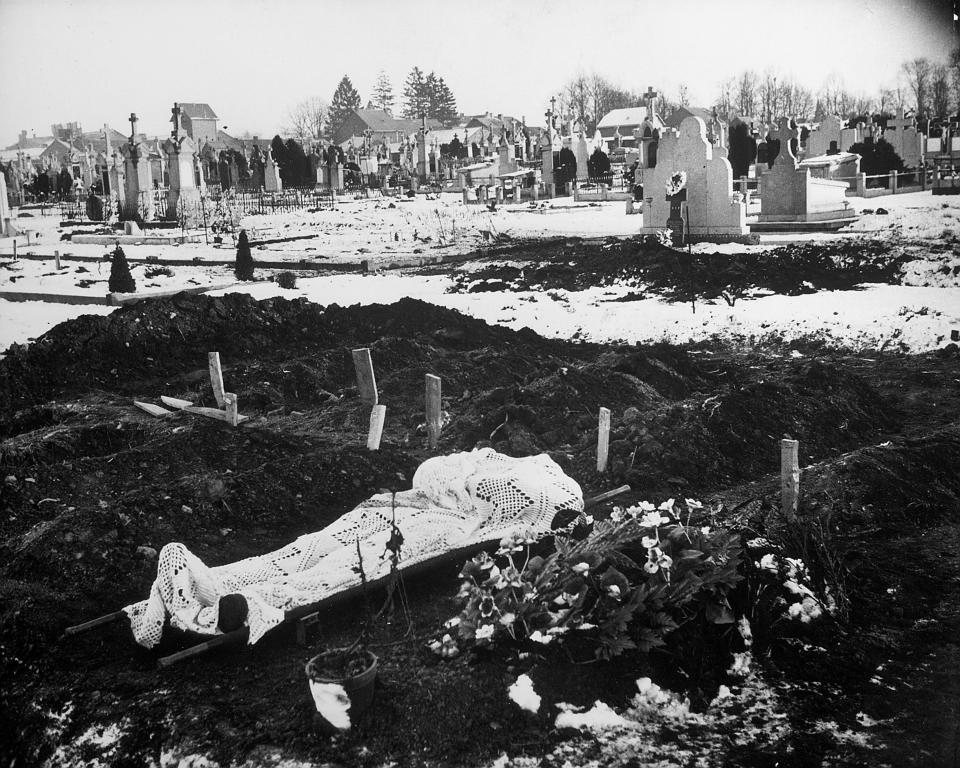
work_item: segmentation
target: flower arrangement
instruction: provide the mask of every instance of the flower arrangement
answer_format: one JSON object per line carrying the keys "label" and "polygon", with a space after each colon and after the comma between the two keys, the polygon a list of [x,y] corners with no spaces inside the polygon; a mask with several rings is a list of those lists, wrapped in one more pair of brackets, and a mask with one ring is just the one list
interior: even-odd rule
{"label": "flower arrangement", "polygon": [[[727,596],[739,580],[740,548],[738,536],[725,531],[681,524],[680,515],[686,509],[687,518],[702,505],[692,499],[677,504],[672,498],[657,507],[647,502],[624,509],[616,508],[608,519],[597,521],[582,541],[559,533],[554,540],[555,551],[544,557],[530,554],[534,536],[524,530],[503,538],[495,555],[484,552],[466,563],[461,573],[463,580],[458,597],[464,602],[460,615],[446,623],[446,628],[457,633],[460,641],[482,646],[498,643],[535,644],[567,643],[576,638],[577,645],[587,644],[599,659],[610,659],[631,648],[646,651],[665,644],[666,636],[693,615],[702,614],[710,622],[723,625],[735,621]],[[446,657],[458,654],[459,646],[450,634],[430,645],[436,653]]]}
{"label": "flower arrangement", "polygon": [[666,184],[666,193],[669,197],[680,193],[686,187],[687,179],[687,174],[683,171],[677,171],[670,176]]}

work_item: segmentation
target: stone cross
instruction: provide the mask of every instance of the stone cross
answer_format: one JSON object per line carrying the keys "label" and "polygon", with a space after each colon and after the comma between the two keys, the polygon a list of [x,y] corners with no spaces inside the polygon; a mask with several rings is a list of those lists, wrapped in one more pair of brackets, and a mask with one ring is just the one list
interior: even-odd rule
{"label": "stone cross", "polygon": [[171,133],[172,137],[176,138],[179,137],[181,128],[180,121],[181,109],[178,103],[175,103],[171,110],[172,114],[171,121],[173,125],[173,129]]}
{"label": "stone cross", "polygon": [[131,113],[129,119],[130,124],[131,122],[131,138],[130,143],[135,145],[136,139],[138,119],[135,113]]}
{"label": "stone cross", "polygon": [[914,126],[914,118],[906,119],[904,116],[904,108],[898,108],[896,118],[887,119],[887,130],[903,131],[903,130]]}
{"label": "stone cross", "polygon": [[649,85],[647,90],[643,97],[647,107],[647,116],[648,120],[653,121],[654,110],[652,104],[654,99],[658,97],[659,93],[653,90]]}
{"label": "stone cross", "polygon": [[788,117],[781,117],[779,122],[778,135],[780,143],[780,148],[778,156],[795,163],[796,159],[792,151],[791,140],[798,138],[799,134],[795,127],[791,126],[792,119]]}

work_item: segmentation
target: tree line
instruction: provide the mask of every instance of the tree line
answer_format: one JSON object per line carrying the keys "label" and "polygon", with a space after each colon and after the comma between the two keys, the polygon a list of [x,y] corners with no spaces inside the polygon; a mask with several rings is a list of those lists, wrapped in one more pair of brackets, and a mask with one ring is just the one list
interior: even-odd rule
{"label": "tree line", "polygon": [[[339,82],[329,102],[319,97],[310,97],[298,103],[288,112],[284,132],[303,141],[310,139],[318,139],[325,134],[334,135],[354,110],[361,108],[363,101],[348,75],[344,75]],[[458,113],[456,99],[452,90],[443,77],[434,72],[424,73],[418,66],[414,66],[404,81],[399,115],[408,119],[430,118],[449,124],[456,120]],[[367,102],[372,108],[384,110],[393,116],[397,99],[389,76],[381,69]]]}

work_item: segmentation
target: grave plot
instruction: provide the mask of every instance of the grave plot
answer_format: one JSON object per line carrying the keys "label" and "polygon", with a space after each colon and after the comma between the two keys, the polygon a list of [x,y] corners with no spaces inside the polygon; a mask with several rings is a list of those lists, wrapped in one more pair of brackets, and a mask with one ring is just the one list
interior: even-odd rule
{"label": "grave plot", "polygon": [[[953,584],[960,571],[951,543],[956,519],[960,361],[951,351],[910,357],[823,352],[815,359],[717,349],[572,343],[499,327],[418,300],[350,308],[233,295],[220,298],[182,296],[123,308],[106,317],[71,320],[0,362],[0,470],[5,513],[0,519],[0,642],[4,647],[0,721],[19,725],[7,750],[24,764],[40,764],[57,750],[62,763],[80,763],[92,739],[108,740],[113,761],[142,764],[163,754],[226,765],[268,761],[268,752],[296,761],[359,766],[416,754],[433,763],[490,764],[499,757],[621,765],[632,756],[684,763],[684,750],[698,748],[729,764],[759,764],[786,754],[813,754],[838,763],[891,762],[921,747],[947,754],[948,734],[937,727],[903,729],[901,722],[938,722],[931,714],[958,689],[954,676],[940,679],[941,699],[926,699],[902,684],[933,675],[924,658],[950,659],[958,596],[951,586],[935,594],[929,584]],[[296,645],[293,626],[281,627],[250,648],[228,649],[161,670],[120,622],[64,640],[62,630],[146,596],[162,544],[180,540],[213,566],[271,550],[325,525],[381,489],[404,489],[424,458],[477,445],[518,456],[545,450],[590,496],[629,483],[630,492],[595,509],[595,527],[631,504],[700,498],[705,507],[686,511],[695,530],[729,528],[742,536],[744,579],[729,598],[735,612],[751,607],[752,647],[732,625],[689,622],[668,637],[666,647],[592,663],[591,645],[461,645],[458,657],[444,661],[427,647],[461,609],[459,565],[407,580],[391,611],[373,623],[371,641],[380,657],[380,682],[371,711],[336,739],[317,736],[302,665],[318,645],[351,643],[364,610],[361,599],[321,613],[305,648]],[[761,590],[765,556],[803,556],[818,596],[830,584],[837,611],[812,622],[776,618],[778,590]],[[183,411],[158,419],[133,405],[161,394],[216,409],[219,381],[236,396],[247,420],[236,427]],[[590,709],[598,699],[624,714],[617,741],[556,729],[560,701]],[[781,440],[797,441],[800,497],[796,518],[781,518]],[[507,691],[525,673],[544,703],[536,716],[519,708]],[[651,730],[648,707],[671,709],[674,728]],[[369,447],[372,408],[386,406],[378,449]],[[638,702],[636,680],[648,677],[678,693],[675,699],[646,687]],[[175,653],[191,640],[171,631],[157,653]],[[606,445],[607,462],[598,471],[598,448]],[[750,649],[754,673],[741,673]],[[219,351],[219,377],[209,353]]]}

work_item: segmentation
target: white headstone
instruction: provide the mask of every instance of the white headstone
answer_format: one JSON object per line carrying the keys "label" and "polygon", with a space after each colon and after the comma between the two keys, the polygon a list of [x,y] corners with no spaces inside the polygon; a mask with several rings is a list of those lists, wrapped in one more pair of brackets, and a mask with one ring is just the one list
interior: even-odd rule
{"label": "white headstone", "polygon": [[732,168],[728,159],[714,153],[714,147],[707,141],[705,121],[692,115],[682,122],[679,131],[665,129],[660,137],[656,168],[647,170],[644,179],[643,234],[652,234],[668,228],[667,221],[670,215],[670,203],[666,196],[667,182],[674,173],[681,171],[686,174],[686,230],[693,239],[708,240],[713,236],[721,238],[748,234],[745,204],[734,196]]}
{"label": "white headstone", "polygon": [[266,163],[264,167],[264,189],[268,192],[277,192],[282,191],[282,182],[280,178],[278,167],[273,158],[271,151],[268,155]]}
{"label": "white headstone", "polygon": [[0,170],[0,236],[8,236],[8,232],[10,228],[10,222],[11,214],[9,206],[6,179],[4,173]]}
{"label": "white headstone", "polygon": [[842,121],[834,115],[828,115],[821,123],[819,127],[810,133],[807,139],[805,157],[818,157],[829,153],[833,144],[836,151],[845,151],[846,147],[841,147],[841,141]]}
{"label": "white headstone", "polygon": [[573,150],[575,155],[577,166],[576,177],[578,181],[587,179],[589,175],[587,162],[590,154],[587,141],[582,131],[574,143]]}

